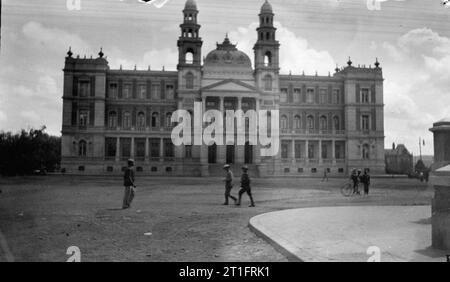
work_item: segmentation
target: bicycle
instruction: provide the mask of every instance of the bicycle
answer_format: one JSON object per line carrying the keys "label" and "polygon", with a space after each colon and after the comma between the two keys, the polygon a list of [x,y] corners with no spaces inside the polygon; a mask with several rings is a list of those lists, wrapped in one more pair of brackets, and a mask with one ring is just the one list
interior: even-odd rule
{"label": "bicycle", "polygon": [[341,194],[345,197],[350,197],[353,193],[353,184],[350,182],[349,182],[345,183],[345,184],[341,186]]}

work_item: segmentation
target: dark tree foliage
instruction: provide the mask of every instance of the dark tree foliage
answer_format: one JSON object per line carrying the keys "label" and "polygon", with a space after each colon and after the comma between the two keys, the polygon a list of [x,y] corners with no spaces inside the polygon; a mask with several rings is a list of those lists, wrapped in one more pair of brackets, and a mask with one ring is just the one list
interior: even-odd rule
{"label": "dark tree foliage", "polygon": [[10,132],[0,132],[0,174],[6,176],[24,175],[31,174],[36,170],[55,171],[59,166],[60,163],[61,137],[51,136],[45,133],[45,127],[38,130],[32,129],[28,132],[24,130],[17,134],[13,134]]}

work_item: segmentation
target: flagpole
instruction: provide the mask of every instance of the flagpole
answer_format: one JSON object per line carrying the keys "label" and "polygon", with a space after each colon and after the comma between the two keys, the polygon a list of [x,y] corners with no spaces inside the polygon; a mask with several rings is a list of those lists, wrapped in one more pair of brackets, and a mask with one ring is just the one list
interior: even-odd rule
{"label": "flagpole", "polygon": [[419,139],[419,144],[420,156],[420,160],[422,160],[422,153],[421,146],[422,144],[420,136]]}

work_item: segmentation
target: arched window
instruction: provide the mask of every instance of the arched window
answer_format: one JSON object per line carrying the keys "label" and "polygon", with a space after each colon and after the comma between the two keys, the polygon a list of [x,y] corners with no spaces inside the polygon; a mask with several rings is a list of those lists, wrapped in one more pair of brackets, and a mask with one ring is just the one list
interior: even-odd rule
{"label": "arched window", "polygon": [[273,87],[272,78],[270,75],[266,75],[264,78],[264,87],[265,91],[272,91]]}
{"label": "arched window", "polygon": [[281,129],[287,129],[288,127],[288,120],[287,116],[283,115],[280,120],[281,120]]}
{"label": "arched window", "polygon": [[143,112],[139,112],[137,118],[137,125],[138,129],[142,130],[145,129],[146,125],[146,123],[145,114]]}
{"label": "arched window", "polygon": [[81,157],[85,157],[87,154],[87,145],[86,141],[83,140],[79,142],[78,149],[78,155]]}
{"label": "arched window", "polygon": [[266,40],[270,40],[270,34],[268,31],[266,34]]}
{"label": "arched window", "polygon": [[193,89],[194,87],[194,76],[190,71],[188,74],[187,72],[185,79],[186,77],[186,89]]}
{"label": "arched window", "polygon": [[370,146],[368,144],[364,144],[362,148],[362,157],[365,161],[366,160],[370,159]]}
{"label": "arched window", "polygon": [[333,119],[334,127],[335,130],[340,130],[340,122],[339,117],[335,116]]}
{"label": "arched window", "polygon": [[325,116],[321,116],[320,119],[320,129],[323,130],[327,130],[327,117]]}
{"label": "arched window", "polygon": [[172,112],[171,114],[170,112],[166,114],[165,119],[165,126],[168,128],[172,127],[172,122],[171,120],[172,116]]}
{"label": "arched window", "polygon": [[311,115],[307,117],[307,125],[309,130],[314,130],[314,120],[313,115],[312,117]]}
{"label": "arched window", "polygon": [[270,51],[267,51],[264,56],[264,66],[271,66],[272,64],[272,55]]}
{"label": "arched window", "polygon": [[131,114],[129,112],[125,112],[123,118],[123,128],[126,129],[130,129],[131,127]]}
{"label": "arched window", "polygon": [[301,117],[297,115],[294,118],[294,123],[295,129],[301,129]]}
{"label": "arched window", "polygon": [[152,115],[152,127],[154,128],[159,126],[159,113],[155,112]]}
{"label": "arched window", "polygon": [[117,126],[117,114],[114,110],[113,112],[110,112],[109,115],[108,120],[108,124],[109,128],[116,128]]}
{"label": "arched window", "polygon": [[192,49],[188,49],[185,54],[185,63],[188,64],[193,64],[194,58],[194,53]]}

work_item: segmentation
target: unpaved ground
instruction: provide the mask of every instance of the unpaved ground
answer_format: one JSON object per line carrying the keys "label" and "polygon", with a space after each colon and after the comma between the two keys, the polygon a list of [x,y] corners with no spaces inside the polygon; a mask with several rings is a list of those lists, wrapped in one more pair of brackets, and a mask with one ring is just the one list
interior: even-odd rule
{"label": "unpaved ground", "polygon": [[[76,246],[80,248],[82,261],[278,261],[287,261],[284,257],[264,241],[253,234],[247,226],[250,218],[258,214],[283,209],[320,206],[353,205],[417,205],[430,204],[432,190],[416,180],[402,179],[374,179],[370,198],[343,198],[337,188],[347,180],[334,178],[324,184],[318,179],[255,179],[253,185],[257,208],[248,208],[246,196],[242,207],[222,206],[223,198],[222,181],[216,178],[147,178],[138,180],[138,192],[132,209],[124,211],[120,210],[123,190],[120,178],[90,177],[50,176],[0,179],[0,229],[0,261],[6,261],[8,252],[15,261],[65,261],[69,257],[66,253],[67,247]],[[150,236],[143,235],[150,232]]]}

